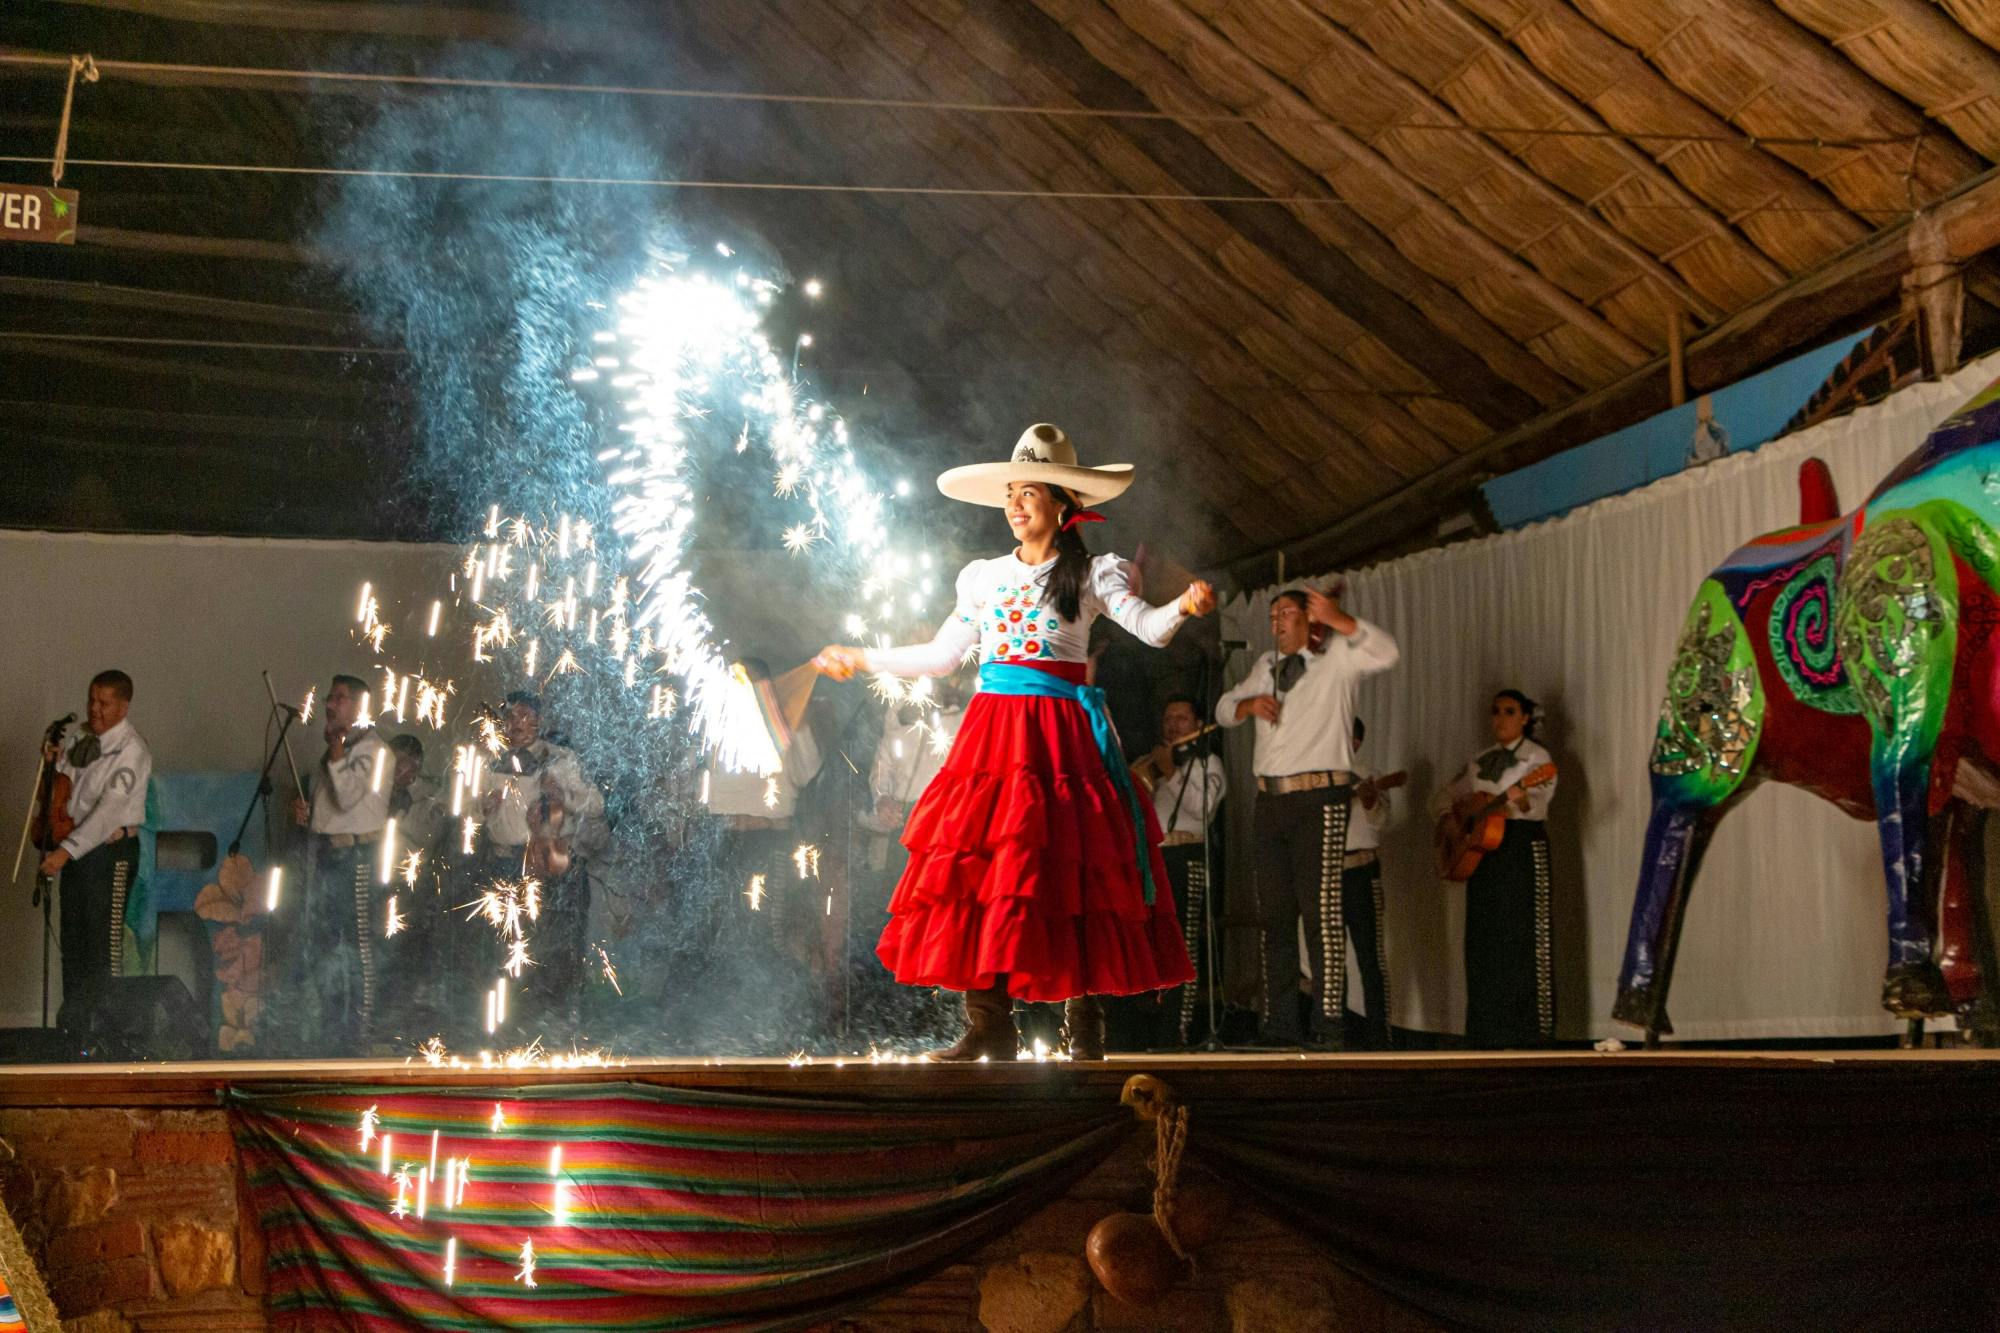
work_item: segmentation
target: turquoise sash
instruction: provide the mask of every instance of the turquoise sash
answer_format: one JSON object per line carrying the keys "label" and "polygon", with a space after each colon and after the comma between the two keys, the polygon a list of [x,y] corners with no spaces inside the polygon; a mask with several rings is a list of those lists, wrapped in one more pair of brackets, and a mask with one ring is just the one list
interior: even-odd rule
{"label": "turquoise sash", "polygon": [[980,690],[995,694],[1068,699],[1080,705],[1089,718],[1099,754],[1112,781],[1123,798],[1132,826],[1145,903],[1150,907],[1156,899],[1143,809],[1138,793],[1121,754],[1103,690],[1093,686],[1073,684],[1055,674],[1024,665],[989,662],[980,667]]}

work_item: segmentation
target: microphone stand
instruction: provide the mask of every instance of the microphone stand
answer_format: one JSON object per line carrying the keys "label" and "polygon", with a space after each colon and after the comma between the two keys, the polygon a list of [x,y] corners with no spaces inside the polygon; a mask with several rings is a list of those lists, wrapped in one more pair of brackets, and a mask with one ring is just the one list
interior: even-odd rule
{"label": "microphone stand", "polygon": [[277,700],[267,670],[263,675],[273,710],[283,716],[278,737],[262,766],[258,786],[251,797],[235,835],[227,849],[227,855],[232,856],[240,853],[244,835],[260,801],[266,802],[268,811],[268,799],[272,793],[271,771],[281,750],[285,753],[299,791],[303,793],[303,783],[288,743],[290,727],[300,718],[300,710]]}
{"label": "microphone stand", "polygon": [[[1218,1010],[1218,985],[1221,960],[1218,947],[1214,902],[1216,886],[1213,874],[1213,849],[1212,806],[1204,754],[1201,818],[1203,823],[1202,864],[1204,873],[1203,926],[1204,948],[1209,964],[1206,992],[1206,1008],[1209,1027],[1204,1040],[1196,1049],[1204,1053],[1217,1053],[1226,1049],[1221,1037]],[[1210,663],[1204,655],[1201,676],[1201,697],[1205,702],[1208,697]]]}

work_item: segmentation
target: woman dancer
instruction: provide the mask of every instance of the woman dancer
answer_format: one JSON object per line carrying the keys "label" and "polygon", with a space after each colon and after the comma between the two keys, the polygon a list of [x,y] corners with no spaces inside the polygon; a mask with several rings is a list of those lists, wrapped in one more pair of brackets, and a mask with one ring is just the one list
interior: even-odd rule
{"label": "woman dancer", "polygon": [[941,474],[938,487],[951,499],[1003,508],[1018,545],[1010,555],[969,563],[957,578],[957,607],[930,643],[897,648],[826,647],[815,661],[821,671],[842,680],[860,671],[908,675],[945,675],[977,648],[981,680],[944,765],[914,806],[902,836],[911,858],[894,894],[877,954],[900,983],[964,991],[968,1031],[939,1060],[1013,1059],[1018,1045],[1010,998],[1063,1003],[1072,1058],[1103,1058],[1104,997],[1179,985],[1193,978],[1159,846],[1161,834],[1149,802],[1132,785],[1100,692],[1085,681],[1091,623],[1106,614],[1150,646],[1164,646],[1185,619],[1214,609],[1213,589],[1197,581],[1172,606],[1150,606],[1136,594],[1133,568],[1115,555],[1091,556],[1077,528],[1102,517],[1088,507],[1119,496],[1134,480],[1131,465],[1079,466],[1070,440],[1055,425],[1037,424],[1024,433],[1007,463],[960,466]]}
{"label": "woman dancer", "polygon": [[1505,830],[1501,845],[1481,860],[1466,885],[1464,956],[1467,1001],[1466,1038],[1471,1048],[1496,1049],[1546,1046],[1553,1038],[1554,1004],[1552,977],[1551,882],[1546,818],[1556,787],[1550,753],[1532,738],[1538,720],[1534,701],[1518,690],[1506,689],[1493,698],[1490,719],[1495,745],[1476,757],[1443,794],[1450,808],[1463,813],[1504,798]]}

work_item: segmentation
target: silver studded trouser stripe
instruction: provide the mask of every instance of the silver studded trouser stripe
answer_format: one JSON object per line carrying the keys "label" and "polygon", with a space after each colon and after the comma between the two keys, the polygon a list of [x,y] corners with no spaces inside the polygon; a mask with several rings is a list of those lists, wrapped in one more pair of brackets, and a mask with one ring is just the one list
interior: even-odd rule
{"label": "silver studded trouser stripe", "polygon": [[374,917],[372,903],[373,857],[358,853],[354,856],[353,877],[353,893],[357,940],[361,969],[361,1026],[365,1033],[371,1021],[376,991],[375,957],[372,945]]}
{"label": "silver studded trouser stripe", "polygon": [[132,865],[131,861],[121,858],[113,863],[108,947],[109,975],[113,977],[121,976],[125,929],[125,911]]}
{"label": "silver studded trouser stripe", "polygon": [[1536,838],[1533,843],[1534,885],[1534,934],[1536,999],[1538,1027],[1544,1040],[1552,1040],[1554,1031],[1554,1013],[1551,898],[1552,880],[1549,846],[1545,838]]}
{"label": "silver studded trouser stripe", "polygon": [[1194,979],[1182,987],[1179,1031],[1182,1044],[1188,1043],[1196,1008],[1197,993],[1204,980],[1201,971],[1203,956],[1201,952],[1207,892],[1207,867],[1204,859],[1191,859],[1187,868],[1187,908],[1183,922],[1185,945],[1197,971]]}
{"label": "silver studded trouser stripe", "polygon": [[1320,893],[1321,970],[1320,989],[1322,1015],[1337,1022],[1341,1020],[1345,1006],[1346,966],[1346,940],[1342,888],[1349,803],[1344,800],[1331,800],[1322,807],[1322,827]]}

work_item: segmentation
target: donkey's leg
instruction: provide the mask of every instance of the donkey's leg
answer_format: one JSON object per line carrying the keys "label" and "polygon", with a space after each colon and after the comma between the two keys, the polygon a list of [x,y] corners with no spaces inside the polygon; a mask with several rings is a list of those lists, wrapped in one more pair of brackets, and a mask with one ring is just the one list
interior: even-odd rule
{"label": "donkey's leg", "polygon": [[1721,585],[1711,578],[1701,586],[1687,616],[1669,676],[1650,765],[1653,803],[1613,1019],[1647,1029],[1649,1040],[1672,1030],[1665,1011],[1666,989],[1688,897],[1710,834],[1723,807],[1744,787],[1761,733],[1766,706],[1752,641]]}
{"label": "donkey's leg", "polygon": [[1935,953],[1934,867],[1927,864],[1932,767],[1949,702],[1957,640],[1957,578],[1950,552],[1942,537],[1905,512],[1874,520],[1858,540],[1841,576],[1840,641],[1843,660],[1873,729],[1870,766],[1887,895],[1889,956],[1882,1005],[1897,1016],[1916,1017],[1949,1012],[1949,999]]}

